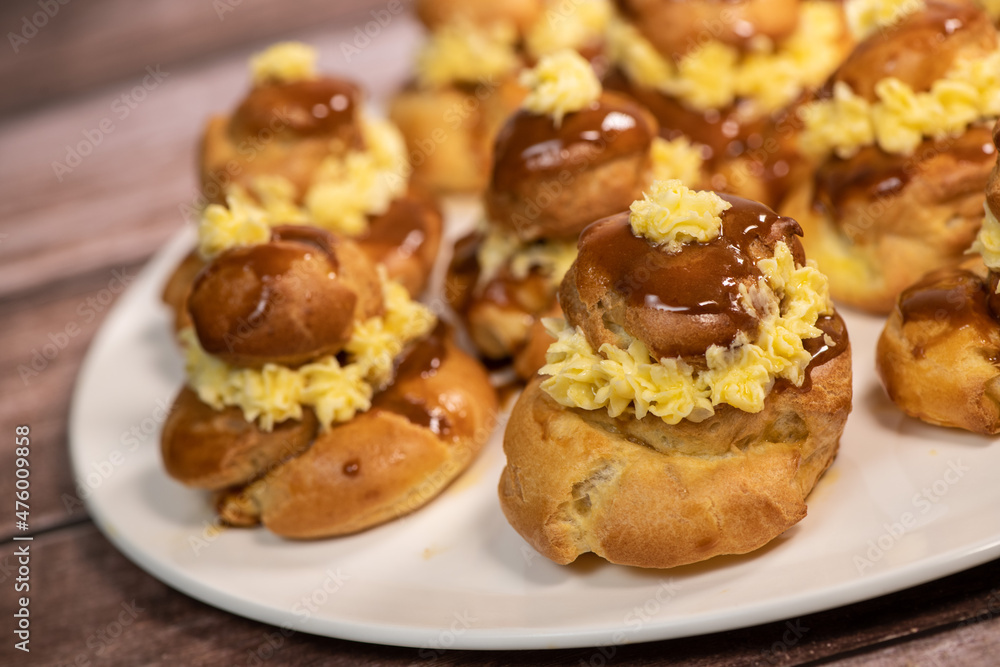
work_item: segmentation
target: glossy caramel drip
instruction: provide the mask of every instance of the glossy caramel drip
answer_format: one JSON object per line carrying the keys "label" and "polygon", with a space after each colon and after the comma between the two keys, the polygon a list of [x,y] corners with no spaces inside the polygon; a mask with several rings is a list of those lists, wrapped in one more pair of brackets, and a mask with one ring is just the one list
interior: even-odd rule
{"label": "glossy caramel drip", "polygon": [[920,145],[911,157],[886,153],[876,146],[865,146],[854,156],[846,160],[832,156],[820,166],[814,177],[815,193],[813,202],[824,210],[835,220],[847,219],[844,213],[849,204],[856,202],[867,204],[897,196],[920,171],[924,162],[940,157],[949,157],[957,163],[987,164],[996,159],[996,150],[992,142],[990,129],[985,127],[970,127],[961,137],[938,140],[928,139]]}
{"label": "glossy caramel drip", "polygon": [[416,344],[405,357],[398,367],[395,381],[382,392],[375,396],[372,402],[372,409],[384,410],[404,417],[413,424],[427,428],[440,437],[448,437],[452,435],[453,427],[445,409],[440,406],[429,405],[426,399],[407,390],[405,385],[410,381],[426,379],[436,374],[447,355],[447,350],[445,342],[449,332],[446,325],[440,323],[429,336]]}
{"label": "glossy caramel drip", "polygon": [[334,272],[339,271],[339,264],[336,253],[336,238],[327,231],[313,227],[301,225],[280,225],[272,228],[271,241],[284,241],[299,244],[320,251],[330,264]]}
{"label": "glossy caramel drip", "polygon": [[926,91],[951,68],[960,49],[971,42],[977,43],[986,51],[992,50],[996,45],[995,31],[986,14],[972,2],[945,2],[929,0],[924,10],[911,14],[890,29],[878,31],[858,45],[820,92],[819,97],[830,97],[834,81],[842,81],[850,86],[853,91],[871,101],[876,101],[875,86],[879,80],[891,76],[899,79],[916,91]]}
{"label": "glossy caramel drip", "polygon": [[901,294],[898,305],[904,324],[908,322],[934,320],[946,322],[952,329],[971,325],[976,326],[987,320],[992,320],[988,304],[988,288],[982,279],[971,271],[953,268],[934,271],[906,290]]}
{"label": "glossy caramel drip", "polygon": [[237,136],[256,136],[262,140],[266,140],[261,135],[267,132],[289,131],[302,136],[326,136],[342,140],[348,147],[361,147],[363,142],[357,120],[359,103],[361,99],[360,89],[354,83],[330,78],[322,78],[288,83],[268,84],[253,88],[232,116],[231,131]]}
{"label": "glossy caramel drip", "polygon": [[803,347],[811,356],[811,360],[805,371],[803,384],[797,387],[785,379],[777,380],[774,387],[776,391],[798,390],[804,392],[810,391],[812,387],[812,371],[832,361],[848,350],[849,346],[849,338],[846,326],[838,312],[831,315],[821,316],[816,320],[816,327],[823,331],[823,335],[803,340]]}
{"label": "glossy caramel drip", "polygon": [[687,323],[684,335],[659,344],[646,343],[657,357],[702,356],[710,345],[729,346],[740,331],[754,337],[759,322],[743,308],[739,286],[755,284],[762,275],[755,264],[780,240],[786,240],[800,264],[804,260],[800,245],[793,235],[802,233],[796,221],[778,215],[764,205],[734,196],[722,195],[733,206],[722,215],[722,229],[719,237],[709,242],[685,244],[679,252],[671,253],[634,234],[629,223],[629,213],[624,213],[596,222],[587,228],[581,236],[575,277],[578,285],[586,284],[623,295],[627,309],[640,313],[638,320],[646,322],[666,321],[657,313],[669,313],[672,320],[680,316]]}
{"label": "glossy caramel drip", "polygon": [[492,189],[497,192],[510,192],[526,179],[558,177],[564,171],[574,174],[626,155],[648,150],[655,135],[655,130],[645,110],[628,98],[606,92],[599,100],[583,110],[567,114],[558,129],[551,117],[522,110],[509,119],[498,135],[495,146],[495,160],[492,178]]}
{"label": "glossy caramel drip", "polygon": [[407,196],[395,199],[384,214],[369,218],[367,230],[355,239],[365,248],[371,258],[377,263],[381,258],[398,249],[403,248],[411,255],[419,254],[428,236],[427,228],[430,205],[417,198]]}

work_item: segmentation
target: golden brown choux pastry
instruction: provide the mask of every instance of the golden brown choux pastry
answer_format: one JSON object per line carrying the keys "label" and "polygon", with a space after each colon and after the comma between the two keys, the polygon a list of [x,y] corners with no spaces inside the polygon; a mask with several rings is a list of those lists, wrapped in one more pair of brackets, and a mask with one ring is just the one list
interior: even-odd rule
{"label": "golden brown choux pastry", "polygon": [[390,105],[390,116],[406,137],[410,160],[414,168],[414,183],[434,193],[481,192],[488,186],[494,140],[505,121],[518,107],[526,92],[518,83],[518,72],[545,56],[567,48],[578,51],[603,70],[608,60],[604,57],[605,31],[612,12],[610,0],[520,0],[510,3],[484,3],[465,0],[429,0],[417,4],[417,13],[431,31],[417,58],[416,77],[395,96]]}
{"label": "golden brown choux pastry", "polygon": [[716,2],[671,2],[663,0],[620,0],[621,15],[610,25],[608,47],[614,67],[604,82],[608,88],[629,94],[651,110],[659,122],[663,137],[673,140],[683,136],[700,148],[710,187],[777,206],[789,188],[808,167],[793,141],[802,126],[790,107],[808,91],[822,84],[853,44],[840,3],[811,0]]}
{"label": "golden brown choux pastry", "polygon": [[200,272],[188,302],[194,327],[182,333],[190,379],[175,402],[163,431],[161,449],[167,473],[188,486],[222,492],[219,515],[236,526],[263,523],[277,534],[296,538],[334,536],[367,528],[423,506],[464,470],[488,438],[496,420],[497,400],[483,366],[457,348],[429,310],[411,301],[402,286],[387,280],[356,244],[317,228],[293,226],[275,228],[269,241],[222,251]]}
{"label": "golden brown choux pastry", "polygon": [[804,179],[788,196],[781,210],[803,224],[805,248],[830,278],[833,297],[845,303],[874,313],[889,313],[901,292],[931,270],[960,262],[981,224],[984,189],[996,154],[989,130],[1000,109],[992,100],[997,97],[991,71],[999,64],[997,32],[986,15],[970,3],[929,1],[925,7],[870,35],[854,51],[813,101],[802,108],[807,127],[800,137],[803,149],[822,158],[811,178]]}
{"label": "golden brown choux pastry", "polygon": [[472,338],[483,355],[492,359],[512,358],[519,377],[530,378],[544,362],[543,351],[552,340],[538,322],[540,317],[559,315],[555,289],[575,255],[575,238],[594,219],[625,210],[652,180],[655,170],[653,144],[657,140],[657,123],[648,111],[627,97],[602,91],[587,60],[568,51],[544,58],[533,72],[542,81],[552,80],[565,90],[589,90],[571,110],[549,110],[534,105],[543,97],[544,83],[532,90],[525,107],[510,117],[498,136],[490,184],[484,196],[486,229],[463,241],[454,256],[449,275],[452,305],[463,315]]}
{"label": "golden brown choux pastry", "polygon": [[[559,339],[549,348],[548,365],[530,382],[514,408],[503,440],[507,461],[499,486],[500,503],[509,522],[536,550],[557,563],[569,563],[588,551],[619,564],[660,568],[684,565],[717,555],[746,553],[762,546],[806,516],[805,498],[834,458],[851,405],[851,358],[846,329],[830,303],[823,278],[802,256],[796,223],[759,204],[732,196],[692,193],[675,182],[655,185],[647,206],[593,223],[580,237],[580,254],[564,280],[559,297],[568,321],[550,324]],[[650,206],[655,207],[653,227],[658,236],[642,226]],[[792,347],[773,346],[778,337]],[[718,220],[714,233],[706,220]]]}
{"label": "golden brown choux pastry", "polygon": [[[996,221],[1000,206],[1000,173],[995,165],[986,192],[986,217],[973,248],[982,256],[972,256],[960,265],[932,271],[900,294],[879,339],[876,357],[877,370],[890,399],[907,414],[932,424],[957,428],[988,435],[1000,434],[1000,371],[997,366],[1000,355],[1000,273],[1000,224]],[[994,129],[994,142],[1000,139]]]}

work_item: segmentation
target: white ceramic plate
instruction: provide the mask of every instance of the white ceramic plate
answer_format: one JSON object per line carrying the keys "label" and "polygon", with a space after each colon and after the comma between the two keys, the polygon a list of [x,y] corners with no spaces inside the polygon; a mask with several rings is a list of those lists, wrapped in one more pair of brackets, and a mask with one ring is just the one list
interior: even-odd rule
{"label": "white ceramic plate", "polygon": [[[863,600],[940,577],[1000,557],[1000,483],[1000,444],[986,438],[928,426],[902,416],[885,398],[873,370],[873,351],[882,321],[845,312],[854,347],[855,403],[836,462],[809,499],[809,517],[763,549],[745,557],[720,557],[699,565],[655,571],[615,566],[589,555],[570,566],[558,566],[537,555],[506,523],[495,496],[502,463],[501,427],[473,468],[435,501],[413,515],[352,537],[310,542],[287,542],[261,530],[217,530],[207,495],[187,489],[169,479],[161,468],[158,449],[159,427],[182,380],[182,364],[170,337],[167,313],[157,299],[165,277],[194,240],[188,229],[152,261],[107,319],[84,364],[76,388],[70,426],[70,444],[75,472],[97,525],[120,550],[155,577],[193,597],[236,614],[299,631],[356,640],[422,648],[518,649],[611,645],[708,633],[783,619]],[[473,212],[454,206],[449,215],[451,239],[460,234]]]}

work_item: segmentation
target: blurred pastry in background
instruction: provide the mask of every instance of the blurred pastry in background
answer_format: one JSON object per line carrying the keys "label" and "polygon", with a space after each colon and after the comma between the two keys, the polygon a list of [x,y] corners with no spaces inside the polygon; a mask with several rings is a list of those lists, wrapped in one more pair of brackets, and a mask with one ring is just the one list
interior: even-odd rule
{"label": "blurred pastry in background", "polygon": [[509,522],[537,551],[558,563],[567,563],[590,551],[612,562],[643,567],[673,567],[721,555],[746,553],[764,545],[806,516],[805,498],[835,457],[851,405],[852,385],[850,345],[844,325],[830,301],[826,279],[803,255],[797,223],[756,202],[729,195],[690,190],[677,181],[656,182],[628,211],[592,223],[580,236],[578,256],[562,282],[559,299],[566,318],[545,321],[555,339],[547,350],[547,365],[530,381],[513,409],[503,441],[507,462],[499,486],[500,503]]}
{"label": "blurred pastry in background", "polygon": [[543,57],[537,66],[521,75],[528,92],[522,108],[507,120],[498,137],[491,178],[485,194],[485,221],[481,230],[459,242],[447,281],[448,299],[465,320],[472,338],[483,355],[491,359],[513,358],[518,375],[530,378],[544,362],[544,351],[551,340],[538,319],[559,314],[556,296],[558,284],[576,256],[577,235],[593,220],[625,210],[660,173],[698,179],[700,159],[683,145],[669,145],[657,136],[656,119],[633,99],[604,91],[588,60],[571,50]]}
{"label": "blurred pastry in background", "polygon": [[901,292],[931,270],[960,262],[975,237],[982,220],[983,193],[996,155],[989,131],[1000,112],[1000,55],[996,30],[987,15],[972,3],[931,1],[904,4],[912,11],[894,16],[889,25],[871,32],[802,112],[806,127],[800,138],[803,151],[820,160],[813,176],[802,181],[788,197],[781,211],[802,223],[806,249],[830,278],[834,299],[874,313],[889,313]]}
{"label": "blurred pastry in background", "polygon": [[777,207],[787,190],[809,165],[796,150],[795,136],[802,126],[789,107],[822,83],[842,61],[852,44],[841,3],[821,0],[766,2],[759,0],[730,2],[651,0],[619,0],[620,13],[610,22],[606,46],[613,68],[605,85],[633,96],[652,111],[659,121],[661,134],[667,139],[686,138],[701,150],[712,189],[736,193]]}
{"label": "blurred pastry in background", "polygon": [[889,397],[906,414],[932,424],[963,429],[987,435],[1000,434],[1000,253],[1000,175],[995,169],[990,178],[986,199],[985,218],[973,247],[975,254],[961,265],[935,270],[901,293],[879,340],[876,358],[877,370]]}
{"label": "blurred pastry in background", "polygon": [[403,284],[413,296],[423,291],[440,248],[443,224],[439,209],[430,199],[410,188],[405,144],[398,130],[390,123],[367,114],[360,106],[361,89],[351,81],[318,75],[315,70],[316,51],[300,43],[284,43],[273,46],[251,60],[255,86],[233,115],[210,120],[203,142],[201,179],[207,205],[195,214],[199,224],[199,249],[191,253],[171,276],[164,290],[164,299],[174,310],[178,329],[187,325],[184,302],[196,274],[218,247],[240,241],[241,234],[258,242],[272,226],[304,224],[319,227],[354,239],[374,263],[385,265],[390,278]]}
{"label": "blurred pastry in background", "polygon": [[609,0],[579,0],[569,3],[558,0],[520,0],[510,3],[483,3],[470,0],[420,0],[415,9],[430,33],[417,56],[414,80],[392,99],[389,115],[405,135],[416,184],[434,194],[484,191],[489,179],[494,138],[507,117],[517,109],[526,92],[518,83],[519,72],[543,56],[569,47],[600,63],[602,59],[605,27],[611,12]]}

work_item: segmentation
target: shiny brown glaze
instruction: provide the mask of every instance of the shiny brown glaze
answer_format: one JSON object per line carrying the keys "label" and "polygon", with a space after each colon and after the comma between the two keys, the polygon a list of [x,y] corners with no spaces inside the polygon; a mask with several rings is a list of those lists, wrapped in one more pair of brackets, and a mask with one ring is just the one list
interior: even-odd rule
{"label": "shiny brown glaze", "polygon": [[926,91],[951,68],[959,51],[970,45],[978,45],[987,52],[996,47],[996,32],[986,14],[973,3],[929,0],[926,4],[926,10],[912,13],[890,29],[877,32],[858,45],[820,92],[820,97],[830,97],[834,82],[841,81],[847,83],[853,91],[871,101],[876,99],[875,86],[881,79],[891,76],[901,80],[917,91]]}
{"label": "shiny brown glaze", "polygon": [[[810,362],[806,369],[803,384],[796,389],[806,392],[810,391],[812,387],[812,371],[834,360],[849,349],[849,338],[846,326],[838,312],[833,314],[819,317],[816,322],[816,327],[823,331],[823,335],[813,338],[803,340],[803,347],[812,357]],[[782,379],[775,382],[775,390],[786,390],[796,388],[789,381]]]}
{"label": "shiny brown glaze", "polygon": [[452,425],[446,410],[440,406],[429,405],[426,399],[412,391],[407,391],[406,385],[413,381],[425,380],[436,374],[447,356],[446,339],[449,334],[448,328],[440,323],[428,337],[415,344],[399,365],[394,382],[382,392],[374,396],[371,409],[388,411],[404,417],[412,423],[430,429],[435,435],[446,438],[452,436]]}
{"label": "shiny brown glaze", "polygon": [[507,192],[516,189],[519,183],[528,180],[554,178],[566,169],[572,174],[613,160],[619,157],[647,151],[656,133],[646,111],[632,100],[620,95],[606,93],[586,109],[566,115],[558,128],[550,116],[537,114],[524,110],[519,111],[505,124],[497,138],[495,146],[495,160],[491,184],[492,191]]}
{"label": "shiny brown glaze", "polygon": [[[580,252],[573,274],[578,290],[586,303],[587,292],[612,292],[624,298],[625,321],[619,323],[631,334],[643,340],[657,358],[683,356],[702,356],[710,345],[729,346],[740,331],[755,337],[758,323],[741,305],[740,286],[755,284],[762,275],[755,264],[781,239],[788,243],[799,263],[804,262],[801,246],[795,236],[802,232],[796,221],[778,215],[762,204],[730,195],[722,195],[733,206],[722,215],[722,232],[711,242],[685,244],[679,252],[671,253],[632,233],[628,212],[599,221],[585,229],[579,243]],[[565,299],[560,298],[572,324],[577,323]],[[673,337],[667,332],[679,332]]]}
{"label": "shiny brown glaze", "polygon": [[328,232],[317,228],[301,225],[280,225],[272,228],[271,241],[283,241],[292,242],[311,247],[323,254],[331,266],[333,271],[339,270],[339,264],[335,250],[336,239]]}
{"label": "shiny brown glaze", "polygon": [[252,90],[234,113],[230,128],[235,137],[258,136],[266,132],[291,132],[300,136],[324,136],[341,140],[349,147],[361,147],[363,143],[357,118],[361,94],[360,89],[351,82],[330,78],[321,78],[312,80],[260,85]]}
{"label": "shiny brown glaze", "polygon": [[814,179],[814,204],[835,221],[848,218],[843,214],[850,204],[859,202],[865,204],[897,196],[920,171],[924,162],[939,156],[948,156],[958,164],[966,163],[987,166],[996,159],[996,150],[991,138],[991,130],[986,127],[972,127],[959,137],[938,140],[928,139],[921,143],[911,157],[886,153],[876,146],[863,147],[857,154],[846,160],[835,157],[828,158],[817,170]]}

